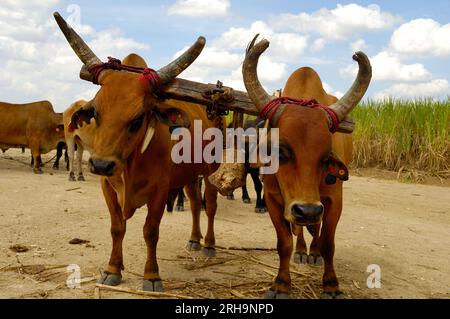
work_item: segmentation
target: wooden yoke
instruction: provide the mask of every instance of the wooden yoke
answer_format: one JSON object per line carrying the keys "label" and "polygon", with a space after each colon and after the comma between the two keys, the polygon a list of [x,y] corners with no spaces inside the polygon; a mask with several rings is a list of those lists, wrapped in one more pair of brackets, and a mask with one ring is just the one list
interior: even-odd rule
{"label": "wooden yoke", "polygon": [[[166,86],[164,91],[167,97],[168,98],[190,102],[207,106],[215,105],[220,109],[249,114],[252,115],[258,115],[258,111],[246,92],[235,90],[231,88],[223,86],[218,87],[218,84],[207,84],[176,78],[174,81]],[[213,93],[218,93],[221,95],[216,95]]]}

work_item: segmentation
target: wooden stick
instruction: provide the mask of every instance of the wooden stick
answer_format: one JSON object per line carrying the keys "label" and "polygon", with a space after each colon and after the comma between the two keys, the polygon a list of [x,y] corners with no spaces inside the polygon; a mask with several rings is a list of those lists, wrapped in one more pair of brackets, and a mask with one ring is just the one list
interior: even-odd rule
{"label": "wooden stick", "polygon": [[245,298],[247,297],[238,291],[233,289],[229,292],[233,295],[239,298]]}
{"label": "wooden stick", "polygon": [[180,299],[194,299],[194,298],[187,296],[176,294],[167,293],[161,292],[151,292],[126,288],[122,288],[113,286],[109,286],[101,284],[96,284],[96,285],[99,289],[103,289],[112,291],[128,293],[138,295],[153,297],[162,298],[166,298],[168,297]]}
{"label": "wooden stick", "polygon": [[264,269],[261,271],[263,271],[268,274],[274,278],[277,276],[276,274],[270,271]]}
{"label": "wooden stick", "polygon": [[[257,257],[251,256],[250,258],[248,257],[242,256],[245,258],[249,260],[257,263],[268,267],[271,268],[275,269],[279,269],[279,267],[265,263],[256,258]],[[290,269],[290,272],[298,275],[306,277],[311,277],[307,275],[294,270]]]}
{"label": "wooden stick", "polygon": [[315,292],[312,287],[311,287],[309,283],[307,285],[308,289],[309,288],[313,295],[315,299],[319,299],[318,298]]}
{"label": "wooden stick", "polygon": [[68,191],[66,192],[77,190],[82,188],[80,187],[74,187],[76,188],[71,188],[64,190],[66,191]]}
{"label": "wooden stick", "polygon": [[252,278],[249,277],[241,274],[232,273],[223,271],[219,271],[213,270],[212,272],[216,273],[229,275],[249,279],[251,280]]}
{"label": "wooden stick", "polygon": [[94,290],[94,299],[101,299],[100,289],[99,287],[95,287]]}
{"label": "wooden stick", "polygon": [[227,250],[246,251],[256,250],[257,251],[276,251],[276,248],[272,248],[256,247],[238,247],[232,246],[230,247],[216,246],[216,248],[221,249]]}
{"label": "wooden stick", "polygon": [[212,266],[213,266],[225,263],[231,261],[235,260],[233,259],[229,259],[231,260],[224,260],[211,263],[207,263],[203,265],[197,266],[190,266],[184,267],[188,270],[195,270],[205,268]]}

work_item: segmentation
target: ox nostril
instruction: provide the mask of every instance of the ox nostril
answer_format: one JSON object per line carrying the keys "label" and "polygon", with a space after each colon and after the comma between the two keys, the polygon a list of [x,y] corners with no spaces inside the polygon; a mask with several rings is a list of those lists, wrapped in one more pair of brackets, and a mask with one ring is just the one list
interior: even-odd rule
{"label": "ox nostril", "polygon": [[106,166],[105,170],[106,170],[107,175],[113,175],[112,173],[115,166],[115,162],[109,162]]}
{"label": "ox nostril", "polygon": [[294,217],[300,219],[309,220],[314,221],[320,219],[324,209],[322,204],[318,205],[312,204],[294,204],[293,206],[292,204],[291,212]]}
{"label": "ox nostril", "polygon": [[91,165],[91,172],[95,174],[106,176],[112,176],[113,174],[114,169],[115,165],[115,162],[111,161],[104,161],[100,160],[90,159],[89,161]]}
{"label": "ox nostril", "polygon": [[297,218],[304,218],[304,210],[302,209],[302,205],[296,204],[294,204],[291,209],[292,214]]}

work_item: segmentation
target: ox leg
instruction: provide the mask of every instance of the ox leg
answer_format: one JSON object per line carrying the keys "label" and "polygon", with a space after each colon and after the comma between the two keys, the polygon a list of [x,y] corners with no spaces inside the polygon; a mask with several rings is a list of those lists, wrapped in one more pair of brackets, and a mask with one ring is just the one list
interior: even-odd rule
{"label": "ox leg", "polygon": [[99,283],[112,286],[120,285],[122,279],[121,272],[124,268],[123,261],[122,244],[126,229],[126,222],[122,216],[121,209],[118,203],[116,193],[112,187],[106,179],[102,177],[102,189],[110,214],[111,223],[112,249],[110,259],[108,265],[104,271],[99,281]]}
{"label": "ox leg", "polygon": [[255,212],[258,213],[266,213],[267,209],[264,198],[262,198],[262,194],[263,186],[259,177],[259,169],[252,169],[250,173],[251,177],[253,181],[257,198],[256,201]]}
{"label": "ox leg", "polygon": [[184,201],[185,197],[184,193],[183,188],[178,189],[177,200],[176,208],[175,208],[177,212],[183,212],[184,210]]}
{"label": "ox leg", "polygon": [[67,138],[66,141],[68,153],[69,161],[69,181],[75,181],[74,164],[75,148],[75,144],[73,139],[71,138]]}
{"label": "ox leg", "polygon": [[57,146],[57,152],[55,161],[53,165],[53,168],[54,170],[58,170],[59,168],[59,162],[63,154],[63,152],[64,144],[60,142]]}
{"label": "ox leg", "polygon": [[37,174],[43,174],[42,168],[41,167],[41,163],[42,165],[39,149],[39,144],[37,143],[30,143],[30,147],[33,159],[34,165],[33,171]]}
{"label": "ox leg", "polygon": [[270,194],[267,194],[267,203],[271,219],[276,231],[277,237],[277,249],[280,260],[279,272],[274,282],[264,298],[269,299],[284,299],[289,298],[291,288],[290,265],[290,260],[293,248],[293,243],[290,225],[284,218],[283,211],[283,207],[279,205],[271,198]]}
{"label": "ox leg", "polygon": [[66,165],[66,171],[69,171],[69,159],[68,155],[67,146],[66,146],[64,154],[64,158]]}
{"label": "ox leg", "polygon": [[215,245],[214,222],[215,217],[217,209],[217,189],[211,184],[207,178],[205,178],[205,192],[206,208],[206,212],[208,220],[208,224],[204,247],[202,251],[202,254],[207,257],[214,257],[216,254]]}
{"label": "ox leg", "polygon": [[163,191],[156,194],[147,204],[148,212],[143,231],[144,238],[147,246],[147,260],[145,266],[144,275],[143,290],[146,291],[162,292],[164,289],[159,273],[156,252],[159,235],[159,227],[164,212],[168,191]]}
{"label": "ox leg", "polygon": [[83,146],[79,145],[77,145],[77,159],[78,177],[78,181],[85,181],[84,174],[83,176],[82,162],[84,149]]}
{"label": "ox leg", "polygon": [[192,229],[190,239],[187,244],[188,250],[192,250],[197,251],[201,249],[200,241],[202,237],[200,226],[201,199],[201,192],[198,186],[198,180],[195,180],[194,182],[186,186],[186,192],[190,202],[192,217]]}
{"label": "ox leg", "polygon": [[306,264],[308,260],[307,249],[306,243],[304,237],[303,230],[303,226],[299,226],[299,232],[297,236],[296,247],[294,257],[294,262],[298,264]]}
{"label": "ox leg", "polygon": [[335,248],[335,243],[334,241],[336,228],[342,209],[342,195],[340,198],[336,198],[332,200],[328,199],[322,201],[325,209],[324,214],[323,223],[319,240],[319,246],[320,252],[324,260],[323,291],[321,298],[327,298],[340,299],[345,297],[339,289],[339,284],[335,273],[333,261]]}
{"label": "ox leg", "polygon": [[167,207],[167,211],[168,213],[172,213],[173,211],[174,203],[176,198],[179,191],[178,189],[174,189],[169,191],[168,198],[166,203]]}
{"label": "ox leg", "polygon": [[[245,184],[246,185],[242,186],[242,199],[244,203],[251,203],[251,200],[248,193],[247,185]],[[244,175],[244,179],[246,182],[247,177],[247,169]]]}
{"label": "ox leg", "polygon": [[321,223],[314,225],[308,225],[307,228],[310,233],[313,237],[312,241],[310,245],[309,253],[308,258],[308,264],[310,264],[315,266],[319,266],[323,265],[323,259],[320,253],[319,246],[319,239]]}

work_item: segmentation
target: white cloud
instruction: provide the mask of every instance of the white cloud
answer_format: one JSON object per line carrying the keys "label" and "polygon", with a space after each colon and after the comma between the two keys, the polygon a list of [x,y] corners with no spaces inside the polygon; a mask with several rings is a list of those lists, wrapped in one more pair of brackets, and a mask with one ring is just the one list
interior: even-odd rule
{"label": "white cloud", "polygon": [[292,14],[288,13],[275,16],[271,22],[275,29],[290,29],[295,31],[304,33],[309,32],[318,32],[324,39],[339,40],[343,40],[363,32],[384,30],[389,29],[401,22],[401,18],[390,13],[381,11],[379,6],[375,5],[370,5],[366,7],[355,4],[342,5],[338,4],[336,8],[331,10],[324,8],[310,14],[306,13]]}
{"label": "white cloud", "polygon": [[[428,80],[432,77],[431,73],[425,68],[423,64],[416,63],[412,64],[403,64],[398,56],[387,51],[383,51],[370,59],[373,73],[372,79],[382,81],[395,81],[414,82]],[[340,70],[341,74],[352,77],[356,76],[357,70],[357,65],[355,63]]]}
{"label": "white cloud", "polygon": [[[40,100],[50,100],[57,111],[62,111],[79,98],[93,98],[93,92],[99,90],[95,86],[78,78],[81,63],[58,28],[51,14],[58,0],[47,0],[36,2],[30,2],[3,0],[0,10],[0,82],[2,89],[2,95],[1,100],[13,103],[25,103]],[[77,25],[75,29],[86,35],[86,40],[93,50],[101,59],[105,59],[108,55],[121,58],[135,50],[148,50],[148,45],[136,41],[131,38],[125,37],[120,30],[101,30],[97,31],[87,25]]]}
{"label": "white cloud", "polygon": [[412,99],[417,98],[427,98],[431,97],[439,99],[445,98],[450,95],[450,86],[449,82],[445,79],[436,79],[429,82],[411,84],[403,83],[395,84],[390,87],[375,94],[374,97],[376,99],[384,99],[389,97],[402,98]]}
{"label": "white cloud", "polygon": [[318,52],[322,50],[324,48],[325,44],[325,39],[321,38],[317,38],[313,43],[310,49],[313,52]]}
{"label": "white cloud", "polygon": [[228,12],[230,5],[229,0],[178,0],[168,8],[168,15],[176,15],[194,17],[210,17],[225,16]]}
{"label": "white cloud", "polygon": [[435,56],[441,56],[450,55],[450,23],[445,25],[441,25],[437,22],[431,19],[415,19],[404,24],[394,31],[390,41],[390,47],[393,51],[404,54]]}
{"label": "white cloud", "polygon": [[364,39],[358,39],[350,45],[353,52],[362,51],[367,48],[367,45]]}
{"label": "white cloud", "polygon": [[270,47],[264,55],[283,62],[295,62],[302,55],[308,44],[308,37],[299,35],[294,33],[277,33],[265,23],[261,21],[254,21],[249,28],[231,28],[213,41],[213,46],[231,50],[235,49],[244,52],[244,48],[253,38],[256,34],[260,34],[259,39],[267,38],[270,42]]}
{"label": "white cloud", "polygon": [[332,95],[338,98],[339,99],[344,95],[343,93],[339,91],[335,91],[332,87],[332,86],[325,82],[322,82],[323,89],[324,89],[327,94]]}

